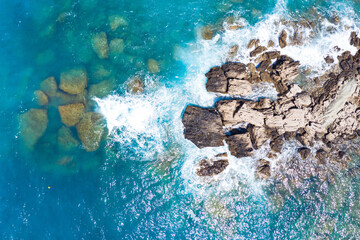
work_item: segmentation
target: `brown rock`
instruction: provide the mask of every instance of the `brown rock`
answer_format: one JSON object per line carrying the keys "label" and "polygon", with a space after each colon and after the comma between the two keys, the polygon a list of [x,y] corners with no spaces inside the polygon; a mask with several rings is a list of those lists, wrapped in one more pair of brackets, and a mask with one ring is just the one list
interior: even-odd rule
{"label": "brown rock", "polygon": [[68,71],[61,73],[60,82],[59,88],[64,91],[70,94],[79,94],[84,91],[87,85],[87,75],[85,70],[81,68],[75,68],[77,69],[72,69]]}
{"label": "brown rock", "polygon": [[248,79],[249,78],[249,74],[246,70],[246,65],[242,63],[227,63],[223,65],[221,67],[224,73],[227,78]]}
{"label": "brown rock", "polygon": [[287,40],[286,42],[287,36],[287,32],[284,30],[283,30],[280,35],[279,38],[279,44],[281,48],[283,48],[287,46]]}
{"label": "brown rock", "polygon": [[327,55],[324,59],[327,64],[331,64],[334,63],[334,59],[332,57],[328,56]]}
{"label": "brown rock", "polygon": [[310,155],[311,154],[311,150],[309,148],[303,147],[304,148],[300,148],[299,147],[298,152],[303,160],[307,159]]}
{"label": "brown rock", "polygon": [[258,47],[254,49],[254,50],[250,52],[250,57],[254,57],[259,54],[266,50],[267,50],[267,48],[263,46],[258,46]]}
{"label": "brown rock", "polygon": [[80,103],[74,103],[76,104],[72,104],[60,106],[58,108],[60,114],[61,120],[65,125],[69,127],[72,126],[76,125],[84,115],[84,111],[85,109],[84,104]]}
{"label": "brown rock", "polygon": [[230,49],[229,55],[230,54],[232,56],[236,55],[237,51],[238,53],[239,46],[237,45],[233,45]]}
{"label": "brown rock", "polygon": [[228,90],[228,94],[245,96],[250,94],[251,92],[252,94],[252,87],[249,81],[245,80],[235,79],[229,79]]}
{"label": "brown rock", "polygon": [[26,147],[30,150],[32,150],[39,139],[45,132],[48,124],[48,117],[47,110],[43,109],[30,109],[28,112],[24,113],[19,116],[20,136],[24,143]]}
{"label": "brown rock", "polygon": [[318,151],[317,149],[316,155],[317,163],[321,165],[324,165],[326,162],[326,158],[327,152],[325,150],[321,149],[319,149]]}
{"label": "brown rock", "polygon": [[37,104],[41,106],[49,104],[48,103],[48,98],[46,94],[42,91],[40,90],[36,90],[34,93],[35,100],[37,103]]}
{"label": "brown rock", "polygon": [[128,88],[131,93],[135,94],[142,93],[144,90],[144,85],[143,80],[139,77],[137,76],[130,80],[130,82],[128,84]]}
{"label": "brown rock", "polygon": [[269,60],[265,60],[261,62],[257,68],[257,69],[259,72],[263,72],[268,68],[271,63],[271,61]]}
{"label": "brown rock", "polygon": [[266,131],[264,127],[259,127],[252,125],[250,125],[248,129],[250,136],[253,148],[257,150],[258,149],[266,142],[269,138]]}
{"label": "brown rock", "polygon": [[248,49],[253,48],[258,42],[259,44],[259,39],[254,39],[250,40],[250,41],[247,47]]}
{"label": "brown rock", "polygon": [[242,134],[238,134],[226,137],[226,143],[228,144],[230,153],[234,156],[238,158],[250,156],[252,156],[253,152],[253,150],[250,135],[249,133],[246,133]]}
{"label": "brown rock", "polygon": [[274,47],[274,42],[271,40],[269,40],[268,44],[268,48]]}
{"label": "brown rock", "polygon": [[57,84],[54,77],[50,77],[41,82],[40,87],[42,91],[46,94],[51,97],[55,96],[55,95],[57,91]]}
{"label": "brown rock", "polygon": [[93,49],[100,59],[108,58],[109,50],[108,42],[107,41],[107,37],[105,32],[102,32],[94,34],[91,40],[92,47]]}
{"label": "brown rock", "polygon": [[213,30],[213,28],[209,26],[206,26],[201,29],[201,34],[202,38],[206,40],[210,40],[212,39],[214,35]]}
{"label": "brown rock", "polygon": [[62,126],[58,131],[57,139],[59,148],[62,151],[70,151],[74,149],[79,145],[79,141],[74,137],[71,131],[68,127]]}
{"label": "brown rock", "polygon": [[283,139],[281,136],[276,138],[270,142],[270,148],[275,152],[276,152],[280,153],[282,149],[283,145]]}
{"label": "brown rock", "polygon": [[259,179],[267,179],[271,176],[270,163],[270,162],[263,159],[260,159],[258,163],[257,170],[256,169],[256,174]]}
{"label": "brown rock", "polygon": [[223,71],[220,67],[214,67],[210,69],[210,70],[206,75],[207,79],[206,88],[208,92],[226,93],[227,91],[228,82],[226,77]]}
{"label": "brown rock", "polygon": [[100,144],[100,142],[105,132],[104,120],[101,114],[93,112],[87,112],[82,119],[76,126],[77,131],[80,139],[85,150],[89,152],[97,150]]}
{"label": "brown rock", "polygon": [[198,169],[196,173],[197,173],[198,176],[211,176],[216,175],[224,171],[229,164],[228,160],[220,160],[214,161],[210,160],[210,161],[206,159],[202,159],[199,164],[200,169]]}
{"label": "brown rock", "polygon": [[200,148],[209,147],[214,147],[223,146],[223,140],[225,137],[224,131],[222,127],[221,116],[213,109],[207,109],[194,106],[188,106],[185,111],[182,120],[183,124],[185,128],[184,132],[185,138],[193,142],[196,146]]}
{"label": "brown rock", "polygon": [[256,72],[256,67],[254,63],[249,63],[248,65],[247,63],[247,68],[249,72],[253,73]]}
{"label": "brown rock", "polygon": [[269,82],[269,83],[273,82],[273,81],[269,73],[267,72],[261,72],[260,75],[261,80],[265,82]]}

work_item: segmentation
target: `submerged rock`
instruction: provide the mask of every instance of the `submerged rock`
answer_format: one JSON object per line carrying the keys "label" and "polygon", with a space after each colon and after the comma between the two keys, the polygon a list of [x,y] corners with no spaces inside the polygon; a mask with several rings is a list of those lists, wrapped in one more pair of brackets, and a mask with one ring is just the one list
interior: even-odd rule
{"label": "submerged rock", "polygon": [[133,94],[135,94],[142,93],[144,90],[144,83],[142,79],[138,76],[137,76],[130,80],[130,81],[127,86],[128,86],[128,90]]}
{"label": "submerged rock", "polygon": [[25,145],[28,149],[32,150],[39,139],[45,132],[48,124],[48,117],[47,110],[43,109],[30,109],[28,112],[24,113],[19,116],[20,136],[23,141]]}
{"label": "submerged rock", "polygon": [[112,31],[116,31],[119,27],[124,27],[128,26],[128,22],[127,21],[124,17],[117,15],[112,15],[108,18],[109,20],[110,28]]}
{"label": "submerged rock", "polygon": [[201,29],[201,34],[202,38],[206,40],[210,40],[212,39],[214,35],[213,28],[209,26],[206,26]]}
{"label": "submerged rock", "polygon": [[82,119],[76,126],[76,127],[78,134],[83,146],[87,152],[90,152],[95,151],[99,148],[100,142],[105,132],[105,129],[104,120],[101,114],[93,112],[87,112]]}
{"label": "submerged rock", "polygon": [[79,141],[74,137],[71,131],[68,127],[62,126],[58,131],[57,138],[58,146],[61,151],[70,151],[74,149],[79,145]]}
{"label": "submerged rock", "polygon": [[79,94],[83,92],[87,85],[87,76],[86,71],[82,68],[75,68],[61,73],[60,79],[60,83],[59,88],[65,92],[69,93],[70,94]]}
{"label": "submerged rock", "polygon": [[154,59],[149,59],[148,62],[148,71],[151,73],[155,74],[159,72],[160,72],[160,70],[158,62]]}
{"label": "submerged rock", "polygon": [[104,80],[97,84],[91,84],[89,87],[89,92],[88,94],[89,98],[98,97],[98,98],[102,98],[106,96],[111,93],[114,88],[114,82],[111,80]]}
{"label": "submerged rock", "polygon": [[76,104],[71,104],[60,106],[58,108],[60,114],[61,120],[66,126],[70,127],[76,125],[84,115],[85,106],[81,103],[74,103]]}
{"label": "submerged rock", "polygon": [[110,48],[110,55],[114,56],[121,55],[119,54],[123,53],[124,49],[124,43],[123,39],[117,39],[119,38],[115,39],[114,39],[110,41],[109,50]]}
{"label": "submerged rock", "polygon": [[209,147],[213,147],[224,146],[223,141],[225,138],[224,129],[223,131],[220,115],[213,109],[207,109],[194,106],[187,106],[184,113],[182,120],[184,127],[185,127],[184,132],[185,138],[193,142],[196,146],[200,148]]}
{"label": "submerged rock", "polygon": [[56,95],[57,89],[57,84],[54,77],[50,77],[41,82],[40,87],[41,89],[47,96],[52,97]]}
{"label": "submerged rock", "polygon": [[48,98],[46,94],[42,91],[40,90],[36,90],[34,93],[35,100],[37,103],[37,104],[41,106],[49,104],[48,103]]}
{"label": "submerged rock", "polygon": [[101,33],[94,34],[91,40],[92,47],[93,49],[100,59],[103,59],[108,58],[109,50],[109,48],[106,33],[104,32],[99,32]]}

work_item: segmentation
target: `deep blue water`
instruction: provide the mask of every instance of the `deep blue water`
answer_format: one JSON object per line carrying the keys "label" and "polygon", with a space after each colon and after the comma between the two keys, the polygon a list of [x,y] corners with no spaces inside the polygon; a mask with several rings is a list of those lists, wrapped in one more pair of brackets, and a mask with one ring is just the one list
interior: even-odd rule
{"label": "deep blue water", "polygon": [[[360,231],[358,177],[346,178],[340,172],[335,185],[321,183],[315,179],[306,180],[302,186],[290,193],[279,183],[266,185],[254,181],[247,173],[213,183],[198,182],[191,172],[191,163],[201,154],[181,136],[180,118],[183,107],[188,103],[213,104],[213,96],[204,95],[204,73],[212,66],[224,61],[217,51],[210,51],[234,43],[246,45],[251,34],[262,35],[252,27],[265,22],[268,17],[281,14],[290,19],[312,18],[310,8],[316,8],[325,19],[335,10],[342,19],[348,19],[357,28],[357,16],[360,6],[358,2],[314,1],[240,1],[188,0],[184,1],[148,0],[114,0],[108,1],[86,0],[36,1],[0,0],[0,137],[0,235],[2,239],[291,239],[360,239]],[[122,121],[114,125],[115,133],[102,142],[98,151],[88,153],[80,147],[70,153],[63,152],[56,147],[56,132],[62,125],[56,106],[48,105],[49,126],[32,151],[25,148],[20,136],[18,116],[31,108],[39,108],[33,100],[33,92],[39,88],[40,82],[52,75],[58,82],[61,72],[73,67],[82,66],[88,71],[90,85],[102,81],[95,77],[94,70],[99,63],[109,69],[116,87],[108,94],[120,98],[109,102],[111,112],[120,112]],[[233,15],[242,17],[247,23],[248,35],[241,39],[242,34],[215,42],[201,40],[201,27],[211,25],[220,36],[227,35],[221,26],[225,18]],[[120,38],[124,40],[124,52],[116,59],[100,60],[91,48],[90,35],[102,31],[106,32],[108,39]],[[125,92],[128,79],[135,75],[142,75],[148,84],[143,95],[134,97]],[[123,16],[129,24],[114,31],[109,30],[108,16],[115,14]],[[161,67],[157,75],[147,72],[148,58],[156,59]],[[73,159],[72,164],[60,165],[58,160],[70,154]],[[275,195],[282,199],[283,205],[271,200]],[[117,105],[129,107],[129,111],[118,110]],[[102,111],[95,104],[90,111]],[[139,108],[141,113],[130,113]]]}

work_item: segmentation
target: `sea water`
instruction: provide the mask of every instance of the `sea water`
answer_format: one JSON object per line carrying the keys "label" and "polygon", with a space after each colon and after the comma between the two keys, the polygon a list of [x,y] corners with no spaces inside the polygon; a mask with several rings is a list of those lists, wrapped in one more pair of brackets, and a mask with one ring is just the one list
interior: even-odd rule
{"label": "sea water", "polygon": [[[303,46],[287,46],[281,52],[301,62],[303,68],[311,68],[310,76],[322,75],[328,68],[323,57],[330,55],[337,61],[335,47],[355,53],[356,49],[349,45],[350,32],[358,29],[360,4],[356,1],[303,1],[191,0],[183,1],[115,0],[109,1],[87,0],[36,1],[0,0],[0,50],[0,100],[1,161],[0,188],[0,235],[2,239],[286,239],[360,239],[360,211],[359,176],[345,171],[336,171],[332,182],[307,179],[295,187],[285,182],[264,182],[255,178],[254,162],[266,154],[266,144],[250,158],[229,158],[230,165],[223,173],[211,178],[200,178],[194,172],[200,159],[227,151],[226,147],[199,149],[183,137],[182,114],[188,104],[212,106],[218,97],[206,91],[204,74],[212,67],[230,60],[248,63],[250,50],[246,46],[251,39],[258,38],[264,46],[271,39],[278,45],[277,38],[284,26],[284,20],[291,21],[309,19],[315,22],[314,33],[304,30],[307,37]],[[116,85],[106,96],[94,98],[92,109],[104,115],[108,134],[96,152],[88,153],[80,147],[69,155],[56,147],[56,132],[62,126],[56,106],[48,106],[49,124],[44,135],[40,138],[33,151],[25,148],[20,138],[18,116],[31,108],[37,107],[33,100],[33,93],[44,79],[52,75],[59,81],[60,74],[67,69],[80,66],[88,71],[90,85],[102,81],[95,73],[99,65],[107,69]],[[91,47],[91,35],[104,31],[109,39],[120,38],[124,40],[124,52],[117,57],[103,60],[98,58]],[[133,76],[141,76],[144,82],[144,93],[131,95],[127,87]],[[250,99],[262,97],[276,98],[276,92],[270,83],[258,87]],[[294,156],[297,142],[287,142],[281,156],[271,164],[276,165],[281,159],[288,160]],[[108,17],[113,15],[121,16],[128,22],[115,31],[110,30]],[[148,72],[147,59],[155,59],[159,65],[160,72],[156,74]],[[209,40],[202,39],[202,30],[205,25],[213,29],[213,37]],[[235,44],[239,46],[237,54],[229,59],[229,48]],[[236,30],[229,30],[229,21],[243,26]],[[359,165],[357,156],[350,152],[353,158],[350,168]],[[340,18],[340,24],[335,24],[330,20],[335,15]],[[60,164],[62,159],[70,159],[70,164]],[[299,82],[306,87],[307,83]]]}

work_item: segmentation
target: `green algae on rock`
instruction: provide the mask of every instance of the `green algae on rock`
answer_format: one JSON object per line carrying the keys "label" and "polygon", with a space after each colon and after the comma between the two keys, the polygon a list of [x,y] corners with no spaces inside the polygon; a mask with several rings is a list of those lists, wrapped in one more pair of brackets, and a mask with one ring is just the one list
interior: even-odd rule
{"label": "green algae on rock", "polygon": [[60,106],[58,108],[60,114],[61,120],[65,125],[69,127],[72,126],[76,125],[84,115],[84,111],[85,109],[84,104],[80,103],[73,103],[75,104],[71,104]]}
{"label": "green algae on rock", "polygon": [[102,98],[109,94],[114,88],[114,82],[111,80],[104,80],[97,84],[93,84],[89,86],[89,92],[88,96],[90,100],[92,98],[95,97]]}
{"label": "green algae on rock", "polygon": [[28,149],[33,150],[34,146],[42,135],[43,135],[46,130],[48,123],[48,117],[47,110],[45,109],[30,109],[28,112],[24,113],[19,116],[20,134],[21,137],[24,142],[25,145]]}
{"label": "green algae on rock", "polygon": [[80,139],[84,148],[88,152],[96,151],[99,147],[100,142],[105,132],[105,126],[103,123],[104,120],[101,114],[93,112],[86,112],[82,120],[76,125],[77,132]]}
{"label": "green algae on rock", "polygon": [[50,77],[41,82],[40,87],[43,92],[47,95],[51,97],[56,95],[57,89],[57,84],[54,77]]}
{"label": "green algae on rock", "polygon": [[37,90],[34,92],[34,96],[36,103],[37,101],[37,104],[41,106],[49,104],[48,103],[48,98],[46,94],[42,91],[41,90]]}
{"label": "green algae on rock", "polygon": [[94,34],[91,40],[92,47],[93,49],[100,59],[103,59],[108,58],[109,50],[109,48],[106,33],[104,32],[99,32],[101,33]]}
{"label": "green algae on rock", "polygon": [[64,126],[62,126],[58,131],[57,136],[57,140],[59,149],[63,151],[70,151],[74,149],[79,145],[79,141],[74,137],[71,131],[68,127]]}
{"label": "green algae on rock", "polygon": [[82,68],[75,68],[61,73],[60,82],[59,88],[64,91],[70,94],[78,94],[82,92],[83,92],[87,85],[87,75],[86,71]]}
{"label": "green algae on rock", "polygon": [[111,15],[113,16],[109,16],[108,20],[109,18],[110,29],[113,31],[117,30],[119,27],[123,27],[128,26],[128,22],[127,21],[124,17],[117,15]]}

